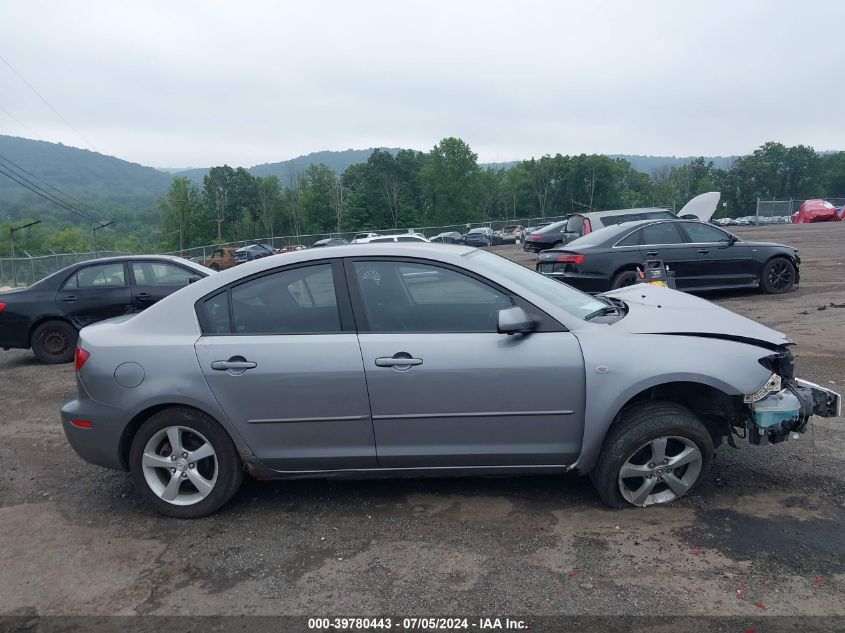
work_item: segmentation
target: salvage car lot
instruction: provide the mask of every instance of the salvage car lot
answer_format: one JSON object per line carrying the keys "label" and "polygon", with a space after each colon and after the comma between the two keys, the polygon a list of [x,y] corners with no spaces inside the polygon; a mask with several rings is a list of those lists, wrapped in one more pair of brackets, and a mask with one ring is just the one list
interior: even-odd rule
{"label": "salvage car lot", "polygon": [[[711,476],[697,493],[670,506],[618,512],[604,509],[588,481],[574,476],[447,480],[247,482],[231,503],[214,517],[186,522],[157,517],[134,495],[128,475],[91,467],[77,458],[66,443],[58,421],[58,409],[74,392],[72,366],[40,366],[29,352],[0,352],[0,397],[3,403],[0,441],[0,528],[5,536],[0,558],[0,613],[193,613],[376,614],[380,613],[597,614],[845,614],[845,567],[842,537],[845,510],[842,418],[819,419],[801,440],[770,447],[719,448]],[[795,337],[798,376],[841,390],[845,377],[845,307],[845,248],[845,225],[783,225],[736,230],[743,237],[793,244],[803,259],[800,291],[779,298],[749,292],[710,296],[718,303]],[[533,267],[533,258],[514,245],[493,248]]]}

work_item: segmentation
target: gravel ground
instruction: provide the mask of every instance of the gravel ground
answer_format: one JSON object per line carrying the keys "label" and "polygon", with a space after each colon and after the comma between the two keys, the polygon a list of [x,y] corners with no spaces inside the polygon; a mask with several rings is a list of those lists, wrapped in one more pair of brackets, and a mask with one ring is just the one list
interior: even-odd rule
{"label": "gravel ground", "polygon": [[[0,352],[0,514],[0,614],[34,615],[179,614],[417,615],[478,614],[538,614],[845,615],[845,510],[842,419],[818,420],[804,438],[773,447],[720,448],[707,481],[695,495],[664,508],[611,511],[601,506],[587,479],[574,476],[373,481],[295,481],[260,483],[248,479],[234,501],[213,517],[192,521],[167,520],[152,513],[135,495],[128,475],[86,465],[67,446],[56,413],[74,391],[72,366],[40,366],[28,351]],[[845,311],[829,304],[845,304],[845,226],[841,225],[751,227],[736,232],[746,237],[796,244],[802,251],[801,289],[787,296],[765,296],[752,292],[711,295],[717,303],[794,335],[800,375],[821,384],[845,385]],[[510,257],[532,264],[517,248],[500,247]]]}

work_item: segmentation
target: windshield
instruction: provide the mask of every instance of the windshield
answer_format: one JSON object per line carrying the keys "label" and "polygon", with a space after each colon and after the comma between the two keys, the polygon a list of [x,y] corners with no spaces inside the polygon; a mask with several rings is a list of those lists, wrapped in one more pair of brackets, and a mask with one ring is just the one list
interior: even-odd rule
{"label": "windshield", "polygon": [[468,256],[480,258],[485,269],[491,271],[540,296],[556,306],[581,319],[607,306],[604,302],[569,286],[556,281],[514,262],[489,252],[478,250]]}

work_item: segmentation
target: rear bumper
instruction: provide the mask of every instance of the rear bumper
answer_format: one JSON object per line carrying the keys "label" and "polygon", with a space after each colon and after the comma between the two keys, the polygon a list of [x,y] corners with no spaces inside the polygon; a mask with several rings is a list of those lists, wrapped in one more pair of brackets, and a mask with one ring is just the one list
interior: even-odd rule
{"label": "rear bumper", "polygon": [[19,318],[12,318],[8,315],[0,316],[0,348],[29,348],[28,334],[29,322]]}
{"label": "rear bumper", "polygon": [[[126,470],[127,466],[121,457],[121,439],[129,421],[125,411],[99,403],[93,400],[77,398],[67,403],[61,409],[62,426],[69,443],[76,453],[87,462],[110,469]],[[83,420],[91,423],[92,428],[81,428],[73,424],[71,420]]]}

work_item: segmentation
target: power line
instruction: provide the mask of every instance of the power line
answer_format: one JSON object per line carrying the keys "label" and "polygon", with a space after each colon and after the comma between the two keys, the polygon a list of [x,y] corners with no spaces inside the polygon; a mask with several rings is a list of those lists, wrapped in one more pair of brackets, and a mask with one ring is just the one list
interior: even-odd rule
{"label": "power line", "polygon": [[86,205],[87,203],[72,195],[47,182],[42,178],[27,170],[10,159],[0,154],[0,161],[3,161],[12,166],[6,168],[12,171],[22,172],[41,183],[39,186],[43,185],[70,199],[75,201],[82,205]]}
{"label": "power line", "polygon": [[0,60],[38,97],[51,111],[73,131],[90,147],[96,150],[96,147],[80,132],[72,125],[35,89],[33,85],[28,82],[7,60],[0,55]]}
{"label": "power line", "polygon": [[91,222],[99,224],[102,220],[94,218],[42,189],[39,185],[18,174],[6,167],[0,165],[0,174],[4,175],[23,187],[45,199],[70,212]]}
{"label": "power line", "polygon": [[0,111],[4,112],[7,116],[16,122],[25,129],[36,138],[39,139],[42,138],[37,134],[27,125],[22,121],[15,116],[4,107],[0,104]]}

